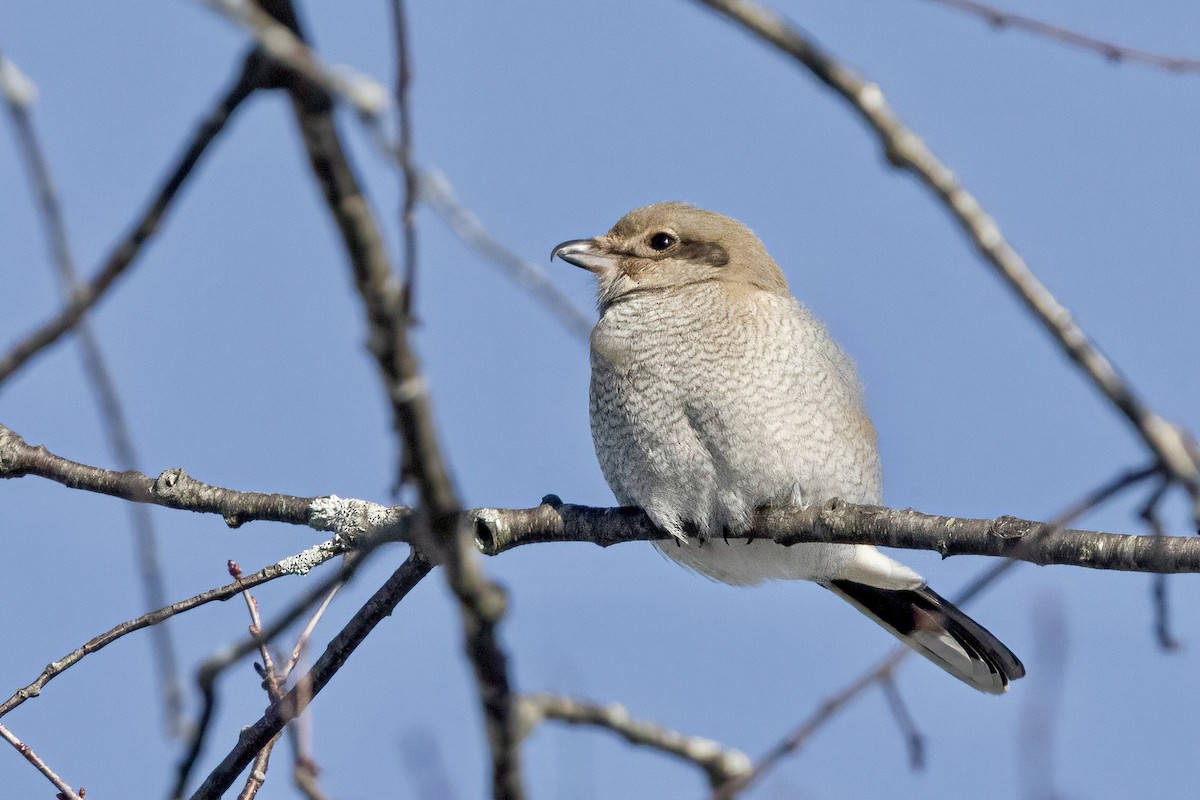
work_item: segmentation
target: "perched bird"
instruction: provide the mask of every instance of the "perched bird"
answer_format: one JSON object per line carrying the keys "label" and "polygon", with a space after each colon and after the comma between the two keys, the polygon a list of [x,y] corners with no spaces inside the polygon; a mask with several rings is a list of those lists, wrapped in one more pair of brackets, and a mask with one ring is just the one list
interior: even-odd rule
{"label": "perched bird", "polygon": [[757,237],[738,221],[682,203],[668,201],[633,210],[601,237],[563,242],[551,254],[596,275],[600,317],[591,334],[590,420],[595,447],[604,476],[620,504],[640,506],[656,525],[676,538],[655,544],[665,555],[698,572],[729,584],[750,585],[771,579],[809,579],[835,592],[945,671],[981,691],[998,694],[1025,672],[1021,662],[997,638],[931,589],[918,573],[869,546],[811,543],[785,547],[768,540],[725,543],[722,534],[749,532],[755,508],[773,505],[809,505],[837,498],[852,503],[881,504],[881,471],[875,431],[865,410],[855,366],[818,320],[792,296],[782,273]]}

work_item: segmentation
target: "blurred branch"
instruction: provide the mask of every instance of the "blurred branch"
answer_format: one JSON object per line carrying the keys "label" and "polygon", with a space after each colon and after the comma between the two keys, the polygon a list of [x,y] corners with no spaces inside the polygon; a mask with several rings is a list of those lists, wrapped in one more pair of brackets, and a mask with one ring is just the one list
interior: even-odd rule
{"label": "blurred branch", "polygon": [[1067,28],[996,8],[992,6],[970,0],[933,0],[931,1],[980,18],[994,27],[1022,30],[1028,33],[1096,53],[1111,61],[1137,63],[1176,73],[1200,72],[1200,59],[1169,56],[1125,46],[1117,43],[1089,36]]}
{"label": "blurred branch", "polygon": [[921,733],[897,686],[893,675],[889,673],[880,678],[880,685],[890,710],[899,728],[908,750],[910,767],[915,771],[922,770],[925,764],[924,745],[924,737]]}
{"label": "blurred branch", "polygon": [[[329,67],[322,62],[303,40],[302,35],[276,19],[276,11],[285,4],[273,1],[235,0],[197,0],[250,34],[267,57],[329,94],[346,100],[358,114],[382,126],[388,102],[386,89],[374,79],[356,72],[345,66]],[[298,21],[289,1],[285,18],[290,24]]]}
{"label": "blurred branch", "polygon": [[[523,797],[518,742],[507,661],[496,634],[506,603],[503,591],[485,576],[461,518],[461,506],[437,438],[428,387],[411,344],[403,291],[398,287],[378,226],[347,155],[333,119],[330,96],[312,93],[307,86],[295,86],[292,91],[293,107],[314,173],[323,190],[328,210],[340,229],[367,319],[369,348],[376,361],[392,408],[394,428],[404,448],[398,483],[414,482],[420,499],[414,545],[422,551],[432,553],[445,566],[448,583],[458,599],[464,627],[466,653],[474,668],[492,756],[493,796],[498,800],[518,800]],[[302,42],[305,38],[290,0],[260,0],[264,9]]]}
{"label": "blurred branch", "polygon": [[545,270],[515,253],[489,234],[477,217],[459,202],[447,177],[440,171],[426,170],[421,173],[420,182],[421,197],[460,239],[498,267],[511,279],[529,292],[531,296],[548,310],[569,332],[582,341],[587,343],[593,323],[592,318],[582,310],[548,278]]}
{"label": "blurred branch", "polygon": [[[415,203],[418,198],[428,203],[461,239],[492,261],[550,311],[570,332],[586,340],[593,322],[545,278],[544,271],[509,250],[488,234],[475,216],[458,203],[445,176],[436,171],[421,171],[413,160],[407,88],[412,75],[406,45],[397,54],[396,101],[401,126],[399,140],[393,140],[386,127],[388,104],[387,92],[378,81],[347,68],[327,66],[305,42],[296,17],[287,0],[259,0],[266,14],[252,3],[239,0],[200,0],[252,34],[267,55],[300,79],[304,85],[292,85],[294,97],[306,97],[325,114],[332,99],[341,99],[353,109],[380,153],[402,170],[404,178],[405,282],[399,287],[385,287],[387,280],[375,264],[367,275],[380,292],[394,292],[406,316],[410,310],[411,284],[415,278]],[[373,238],[379,233],[362,220],[371,213],[354,180],[345,181],[337,158],[326,145],[315,151],[310,144],[308,153],[328,199],[331,195],[330,183],[339,184],[339,196],[353,201],[349,209],[332,209],[349,247],[364,249],[357,257],[367,257],[377,245]],[[330,139],[322,120],[310,117],[315,108],[309,108],[300,122],[307,143]],[[393,7],[395,37],[398,48],[404,45],[406,30],[402,8]],[[374,310],[368,307],[369,318],[376,327],[378,318]]]}
{"label": "blurred branch", "polygon": [[59,790],[58,797],[62,800],[83,800],[84,789],[77,793],[66,783],[26,744],[21,741],[4,726],[0,724],[0,737],[9,743],[31,764]]}
{"label": "blurred branch", "polygon": [[258,721],[242,730],[236,745],[192,796],[192,800],[214,800],[222,795],[263,746],[289,722],[297,717],[320,692],[378,623],[388,616],[413,587],[432,570],[432,565],[415,550],[404,563],[358,611],[342,630],[327,646],[323,654],[295,687],[288,692],[280,702],[272,703]]}
{"label": "blurred branch", "polygon": [[[5,91],[9,112],[17,133],[18,144],[39,204],[43,225],[62,296],[68,301],[78,282],[78,274],[61,205],[51,172],[28,109],[29,103],[21,101],[28,93]],[[137,469],[137,459],[125,413],[105,358],[89,321],[82,317],[75,328],[86,378],[96,398],[110,450],[118,467],[123,470]],[[135,504],[128,506],[146,608],[156,608],[165,605],[166,594],[153,519],[144,506]],[[182,732],[183,707],[177,655],[167,626],[156,626],[152,638],[168,729],[174,736]],[[9,71],[0,63],[0,75]]]}
{"label": "blurred branch", "polygon": [[413,161],[411,110],[409,102],[409,91],[411,83],[411,61],[408,42],[406,16],[403,0],[391,0],[396,66],[395,94],[398,118],[398,137],[396,156],[402,172],[402,199],[401,220],[404,248],[402,285],[403,289],[403,315],[411,317],[416,277],[417,248],[415,218],[418,184],[417,169]]}
{"label": "blurred branch", "polygon": [[1192,501],[1194,518],[1200,526],[1200,473],[1194,441],[1186,432],[1149,409],[1031,270],[1003,236],[997,224],[950,171],[888,105],[881,89],[829,54],[797,28],[776,13],[750,0],[697,0],[741,26],[754,37],[793,58],[846,101],[876,134],[890,163],[913,174],[939,199],[987,263],[1002,277],[1070,359],[1089,377],[1096,388],[1127,418],[1171,478],[1186,489]]}
{"label": "blurred branch", "polygon": [[98,273],[72,290],[70,301],[59,314],[23,339],[6,355],[0,358],[0,385],[31,358],[76,326],[90,308],[95,305],[135,261],[146,242],[157,233],[163,218],[210,144],[217,138],[234,112],[258,87],[261,74],[258,59],[248,58],[236,82],[202,121],[174,167],[131,230],[111,253]]}
{"label": "blurred branch", "polygon": [[600,705],[581,699],[552,694],[522,695],[518,705],[525,736],[544,720],[549,719],[569,724],[600,727],[618,734],[631,744],[650,747],[690,762],[703,769],[714,787],[748,774],[751,768],[750,759],[741,751],[725,748],[713,740],[682,734],[654,723],[632,718],[621,704]]}

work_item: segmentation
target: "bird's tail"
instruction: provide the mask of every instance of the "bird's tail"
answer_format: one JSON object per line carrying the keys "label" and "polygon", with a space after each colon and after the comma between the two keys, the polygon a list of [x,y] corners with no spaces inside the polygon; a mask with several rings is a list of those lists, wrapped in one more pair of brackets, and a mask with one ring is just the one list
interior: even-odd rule
{"label": "bird's tail", "polygon": [[994,694],[1004,693],[1010,681],[1024,677],[1025,669],[1015,655],[992,634],[951,603],[927,587],[898,590],[883,589],[851,581],[835,580],[823,584],[855,606],[907,645],[958,679],[983,692]]}

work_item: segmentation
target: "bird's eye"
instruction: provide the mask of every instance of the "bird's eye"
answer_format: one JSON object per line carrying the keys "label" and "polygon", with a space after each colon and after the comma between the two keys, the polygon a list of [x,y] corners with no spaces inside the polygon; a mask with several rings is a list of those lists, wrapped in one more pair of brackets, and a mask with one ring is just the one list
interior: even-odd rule
{"label": "bird's eye", "polygon": [[660,232],[655,234],[649,239],[649,244],[652,249],[658,251],[664,251],[668,249],[676,243],[676,238],[671,234],[664,232]]}

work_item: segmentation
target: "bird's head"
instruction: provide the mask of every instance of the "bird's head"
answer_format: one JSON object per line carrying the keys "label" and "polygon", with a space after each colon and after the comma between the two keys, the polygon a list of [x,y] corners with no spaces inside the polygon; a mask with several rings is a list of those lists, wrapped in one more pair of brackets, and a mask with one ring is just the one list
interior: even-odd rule
{"label": "bird's head", "polygon": [[785,295],[789,292],[783,275],[758,238],[746,227],[736,220],[680,202],[664,202],[643,207],[626,214],[607,234],[595,238],[566,241],[555,247],[550,254],[596,274],[601,309],[629,297],[644,293],[666,293],[695,284],[721,282]]}

